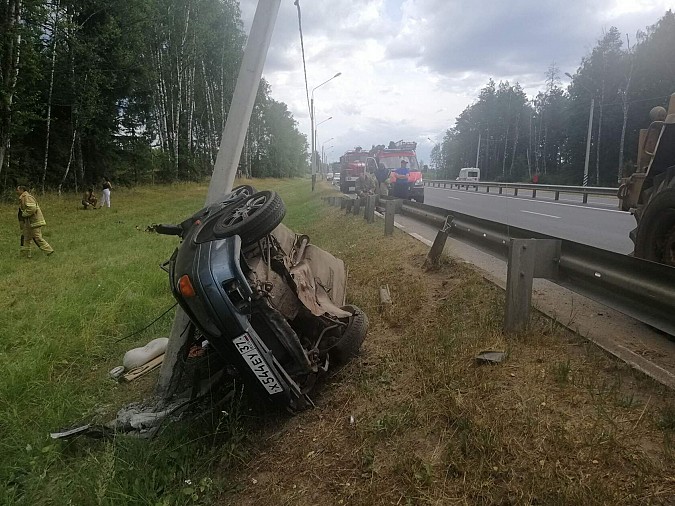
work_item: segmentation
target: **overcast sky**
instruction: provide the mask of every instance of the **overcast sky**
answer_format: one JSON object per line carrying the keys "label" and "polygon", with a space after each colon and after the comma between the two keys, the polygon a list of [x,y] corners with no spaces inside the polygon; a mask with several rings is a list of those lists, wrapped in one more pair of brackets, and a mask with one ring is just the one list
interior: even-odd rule
{"label": "overcast sky", "polygon": [[[604,31],[614,25],[634,42],[636,31],[654,23],[669,9],[675,9],[675,0],[478,0],[300,0],[309,91],[340,71],[341,75],[314,92],[316,123],[333,118],[318,126],[318,151],[327,150],[329,161],[336,161],[344,151],[358,145],[365,148],[402,139],[418,141],[418,158],[428,163],[430,150],[465,107],[472,103],[490,78],[520,83],[530,98],[543,88],[545,72],[553,61],[560,69],[564,85],[568,84],[564,72],[574,74],[583,56],[589,53]],[[287,104],[303,133],[310,139],[310,126],[303,74],[297,13],[293,0],[282,0],[263,74],[272,87],[272,97]],[[248,34],[258,0],[240,0],[245,29]]]}

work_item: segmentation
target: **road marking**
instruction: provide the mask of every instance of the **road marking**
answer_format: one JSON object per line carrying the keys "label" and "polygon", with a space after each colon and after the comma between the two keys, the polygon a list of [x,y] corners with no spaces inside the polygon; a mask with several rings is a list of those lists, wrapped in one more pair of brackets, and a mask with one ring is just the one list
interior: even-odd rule
{"label": "road marking", "polygon": [[547,217],[552,218],[560,219],[561,217],[547,214],[530,211],[524,210],[520,210],[521,212],[531,214]]}
{"label": "road marking", "polygon": [[[553,202],[542,200],[531,200],[528,198],[523,198],[503,195],[486,193],[470,192],[471,195],[502,198],[517,200],[523,202],[531,202],[551,205],[555,205],[569,207],[573,207],[598,211],[625,214],[631,214],[628,212],[615,209],[608,209],[584,205],[567,204],[558,202]],[[467,193],[466,191],[458,190],[454,190],[446,188],[431,188],[437,190]]]}
{"label": "road marking", "polygon": [[456,197],[449,196],[446,198],[456,200],[461,200],[460,198]]}

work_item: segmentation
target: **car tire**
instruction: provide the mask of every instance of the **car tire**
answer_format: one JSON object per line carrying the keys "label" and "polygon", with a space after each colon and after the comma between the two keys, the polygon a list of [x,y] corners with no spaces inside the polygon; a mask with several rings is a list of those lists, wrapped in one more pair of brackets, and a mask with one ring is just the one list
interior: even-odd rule
{"label": "car tire", "polygon": [[341,337],[333,344],[329,350],[330,358],[338,364],[344,364],[351,358],[359,353],[361,347],[367,333],[368,327],[368,319],[365,313],[356,306],[348,305],[341,308],[346,311],[351,312],[352,316],[348,318],[348,324]]}
{"label": "car tire", "polygon": [[[220,200],[215,204],[227,205],[231,204],[242,198],[253,195],[256,191],[255,187],[248,185],[241,185],[236,187],[235,187]],[[214,207],[212,206],[207,206],[194,213],[191,217],[184,221],[183,223],[191,226],[194,221],[203,219],[207,217],[207,212]]]}
{"label": "car tire", "polygon": [[275,191],[261,191],[224,208],[218,213],[213,231],[213,237],[220,239],[239,235],[244,245],[252,244],[268,234],[280,224],[285,214],[285,206],[280,196]]}
{"label": "car tire", "polygon": [[[668,265],[675,266],[675,187],[670,186],[661,189],[652,195],[642,213],[637,229],[633,235],[635,242],[634,256],[648,260]],[[675,184],[675,178],[671,181]]]}

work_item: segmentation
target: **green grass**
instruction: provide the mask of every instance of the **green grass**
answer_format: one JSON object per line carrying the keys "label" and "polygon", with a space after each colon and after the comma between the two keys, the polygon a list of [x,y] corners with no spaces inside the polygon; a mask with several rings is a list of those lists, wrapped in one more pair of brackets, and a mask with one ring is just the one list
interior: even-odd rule
{"label": "green grass", "polygon": [[[0,505],[128,505],[255,504],[260,506],[338,504],[670,504],[675,493],[671,470],[675,452],[675,397],[535,312],[528,331],[511,338],[502,333],[504,294],[468,266],[450,259],[432,272],[421,268],[427,248],[397,230],[392,237],[383,237],[381,221],[368,225],[363,219],[324,205],[318,197],[332,191],[323,183],[311,194],[309,180],[255,180],[258,189],[275,188],[288,207],[285,224],[345,261],[349,269],[348,301],[367,312],[371,325],[361,355],[329,378],[312,396],[318,407],[291,418],[252,410],[244,395],[199,419],[165,425],[158,438],[151,441],[133,439],[50,441],[48,432],[79,421],[111,419],[119,406],[148,396],[154,386],[152,376],[124,386],[107,379],[107,371],[120,362],[124,351],[168,333],[171,316],[131,339],[115,342],[145,325],[172,304],[166,275],[159,266],[172,252],[179,240],[144,232],[149,223],[180,221],[202,206],[207,186],[196,184],[114,191],[111,210],[77,211],[77,195],[39,197],[48,223],[44,232],[57,254],[20,260],[14,205],[0,205],[0,264],[4,297],[0,301]],[[477,365],[474,356],[484,349],[505,349],[509,357],[499,366]],[[393,296],[392,309],[379,312],[378,288],[387,283]]]}
{"label": "green grass", "polygon": [[[0,371],[0,504],[180,504],[203,503],[207,496],[228,485],[211,479],[210,465],[236,465],[240,445],[231,446],[233,433],[241,438],[240,424],[231,415],[198,428],[177,424],[153,442],[117,438],[111,442],[82,441],[56,442],[49,439],[49,432],[81,421],[113,419],[115,411],[126,402],[148,396],[153,385],[151,381],[121,386],[107,378],[107,371],[120,363],[125,350],[147,343],[152,338],[168,335],[173,312],[145,331],[120,343],[116,341],[144,326],[174,303],[168,287],[168,277],[158,266],[170,256],[178,239],[145,232],[147,224],[179,222],[203,206],[207,185],[189,184],[116,190],[112,195],[112,208],[86,211],[78,209],[78,195],[53,195],[37,196],[48,223],[42,233],[56,251],[50,258],[34,248],[32,259],[19,258],[19,232],[14,205],[0,205],[0,272],[4,273],[0,281]],[[308,181],[255,181],[257,188],[274,188],[282,194],[288,209],[286,224],[298,228],[322,218],[320,200],[310,198]]]}

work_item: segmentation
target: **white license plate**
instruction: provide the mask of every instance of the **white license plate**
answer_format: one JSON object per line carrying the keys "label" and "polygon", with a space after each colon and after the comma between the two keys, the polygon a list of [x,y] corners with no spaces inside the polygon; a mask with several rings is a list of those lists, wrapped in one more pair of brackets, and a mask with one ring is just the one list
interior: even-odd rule
{"label": "white license plate", "polygon": [[274,394],[282,392],[283,390],[278,381],[262,358],[259,352],[247,334],[244,334],[232,340],[237,349],[261,383],[270,394]]}
{"label": "white license plate", "polygon": [[351,187],[350,185],[349,190],[350,191],[355,191],[355,187]]}

